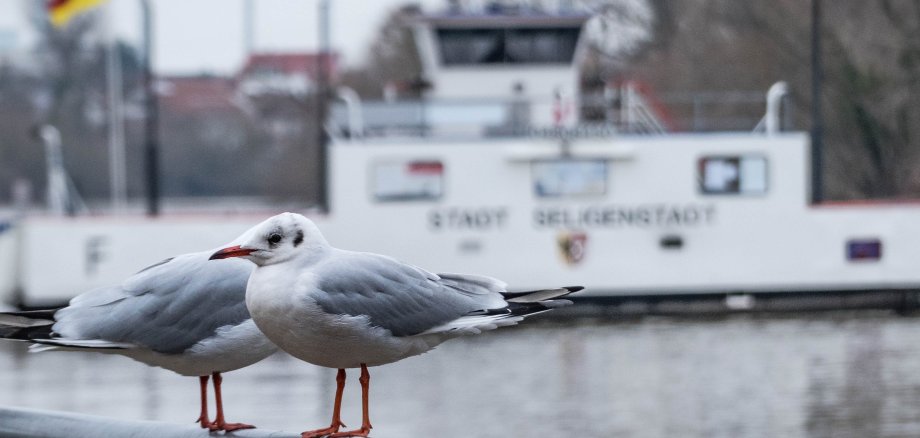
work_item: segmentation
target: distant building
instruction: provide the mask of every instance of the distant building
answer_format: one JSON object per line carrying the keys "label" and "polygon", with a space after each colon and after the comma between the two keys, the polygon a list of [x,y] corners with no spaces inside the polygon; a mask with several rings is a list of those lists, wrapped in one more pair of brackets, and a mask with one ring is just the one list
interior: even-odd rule
{"label": "distant building", "polygon": [[[290,143],[306,136],[313,106],[308,97],[315,90],[321,64],[326,67],[331,84],[337,80],[337,55],[322,55],[314,53],[254,53],[246,61],[240,71],[231,77],[205,75],[197,76],[166,76],[158,78],[156,88],[164,114],[164,123],[179,124],[197,123],[193,131],[200,142],[234,146],[246,138],[245,130],[257,127],[270,135],[276,143]],[[173,133],[169,135],[191,135],[188,133]]]}
{"label": "distant building", "polygon": [[308,94],[315,88],[320,72],[321,65],[326,68],[330,81],[334,82],[337,77],[338,56],[334,54],[327,55],[310,53],[255,53],[250,56],[237,76],[239,90],[243,95],[252,96],[279,94],[302,96]]}
{"label": "distant building", "polygon": [[166,76],[158,78],[156,85],[161,104],[175,112],[188,114],[202,112],[239,112],[238,108],[234,101],[236,86],[234,79],[215,76]]}
{"label": "distant building", "polygon": [[307,100],[307,96],[314,92],[319,79],[321,67],[325,67],[330,83],[336,83],[338,76],[338,54],[323,55],[318,53],[253,53],[236,76],[237,101],[246,113],[260,125],[264,127],[276,141],[287,142],[294,142],[308,134],[307,126],[312,116],[307,115],[314,110],[312,102]]}
{"label": "distant building", "polygon": [[167,132],[168,136],[181,135],[195,136],[202,146],[219,147],[239,147],[245,135],[247,117],[246,103],[237,98],[236,83],[232,78],[202,75],[204,76],[166,76],[158,78],[156,88],[163,114],[163,123],[169,126],[188,126],[194,122],[195,129],[190,132]]}

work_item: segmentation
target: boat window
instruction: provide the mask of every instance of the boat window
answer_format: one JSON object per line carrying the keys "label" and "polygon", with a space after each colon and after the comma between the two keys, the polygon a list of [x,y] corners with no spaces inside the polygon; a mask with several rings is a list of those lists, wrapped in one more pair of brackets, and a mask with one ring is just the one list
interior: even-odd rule
{"label": "boat window", "polygon": [[531,167],[534,192],[538,197],[548,198],[557,197],[605,195],[607,185],[607,161],[603,160],[569,159],[560,160],[534,161]]}
{"label": "boat window", "polygon": [[383,202],[406,201],[425,201],[441,199],[443,189],[443,181],[444,167],[442,162],[437,160],[407,160],[405,161],[394,161],[378,162],[373,165],[372,178],[373,185],[372,190],[374,199]]}
{"label": "boat window", "polygon": [[561,27],[557,28],[476,29],[438,29],[437,34],[443,65],[449,65],[563,63],[571,63],[574,55],[580,31],[578,27]]}
{"label": "boat window", "polygon": [[715,195],[722,194],[743,194],[758,195],[767,193],[767,161],[764,156],[756,155],[748,155],[746,156],[714,156],[704,157],[699,160],[698,167],[699,173],[698,177],[700,190],[703,194]]}

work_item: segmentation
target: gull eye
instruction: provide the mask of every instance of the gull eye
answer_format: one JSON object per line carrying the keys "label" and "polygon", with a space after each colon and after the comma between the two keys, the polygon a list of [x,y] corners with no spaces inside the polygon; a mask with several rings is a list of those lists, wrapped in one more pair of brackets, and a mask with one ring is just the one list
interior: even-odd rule
{"label": "gull eye", "polygon": [[276,233],[272,233],[268,238],[268,242],[271,244],[275,244],[279,243],[282,239],[281,235]]}

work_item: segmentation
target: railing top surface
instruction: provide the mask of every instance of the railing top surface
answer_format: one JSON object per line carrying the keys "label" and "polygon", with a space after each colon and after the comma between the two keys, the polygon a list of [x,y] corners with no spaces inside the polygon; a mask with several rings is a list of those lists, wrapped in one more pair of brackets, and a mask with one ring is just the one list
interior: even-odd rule
{"label": "railing top surface", "polygon": [[[74,413],[7,407],[0,407],[0,436],[7,437],[38,438],[66,436],[70,438],[96,438],[106,436],[120,436],[138,438],[193,438],[214,437],[208,430],[203,429],[194,424],[176,424],[163,422],[119,419]],[[232,432],[232,436],[242,438],[297,438],[299,434],[257,428]]]}

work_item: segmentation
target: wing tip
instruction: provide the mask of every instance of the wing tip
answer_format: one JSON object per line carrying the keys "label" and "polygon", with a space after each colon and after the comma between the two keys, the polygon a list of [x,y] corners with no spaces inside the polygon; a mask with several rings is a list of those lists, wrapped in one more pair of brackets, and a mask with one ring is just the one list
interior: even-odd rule
{"label": "wing tip", "polygon": [[28,311],[16,312],[0,312],[0,326],[23,328],[49,326],[55,324],[54,314],[58,309],[50,310]]}
{"label": "wing tip", "polygon": [[521,292],[503,293],[505,300],[509,303],[537,303],[546,302],[550,300],[561,298],[580,291],[585,288],[581,286],[568,286],[552,289],[547,289],[532,291]]}
{"label": "wing tip", "polygon": [[129,344],[97,340],[77,340],[56,338],[58,339],[32,339],[33,345],[40,345],[48,348],[37,347],[35,352],[53,349],[77,349],[100,350],[122,350],[132,348]]}
{"label": "wing tip", "polygon": [[546,301],[539,302],[548,309],[552,309],[557,308],[569,306],[574,304],[573,301],[565,299],[555,299]]}

